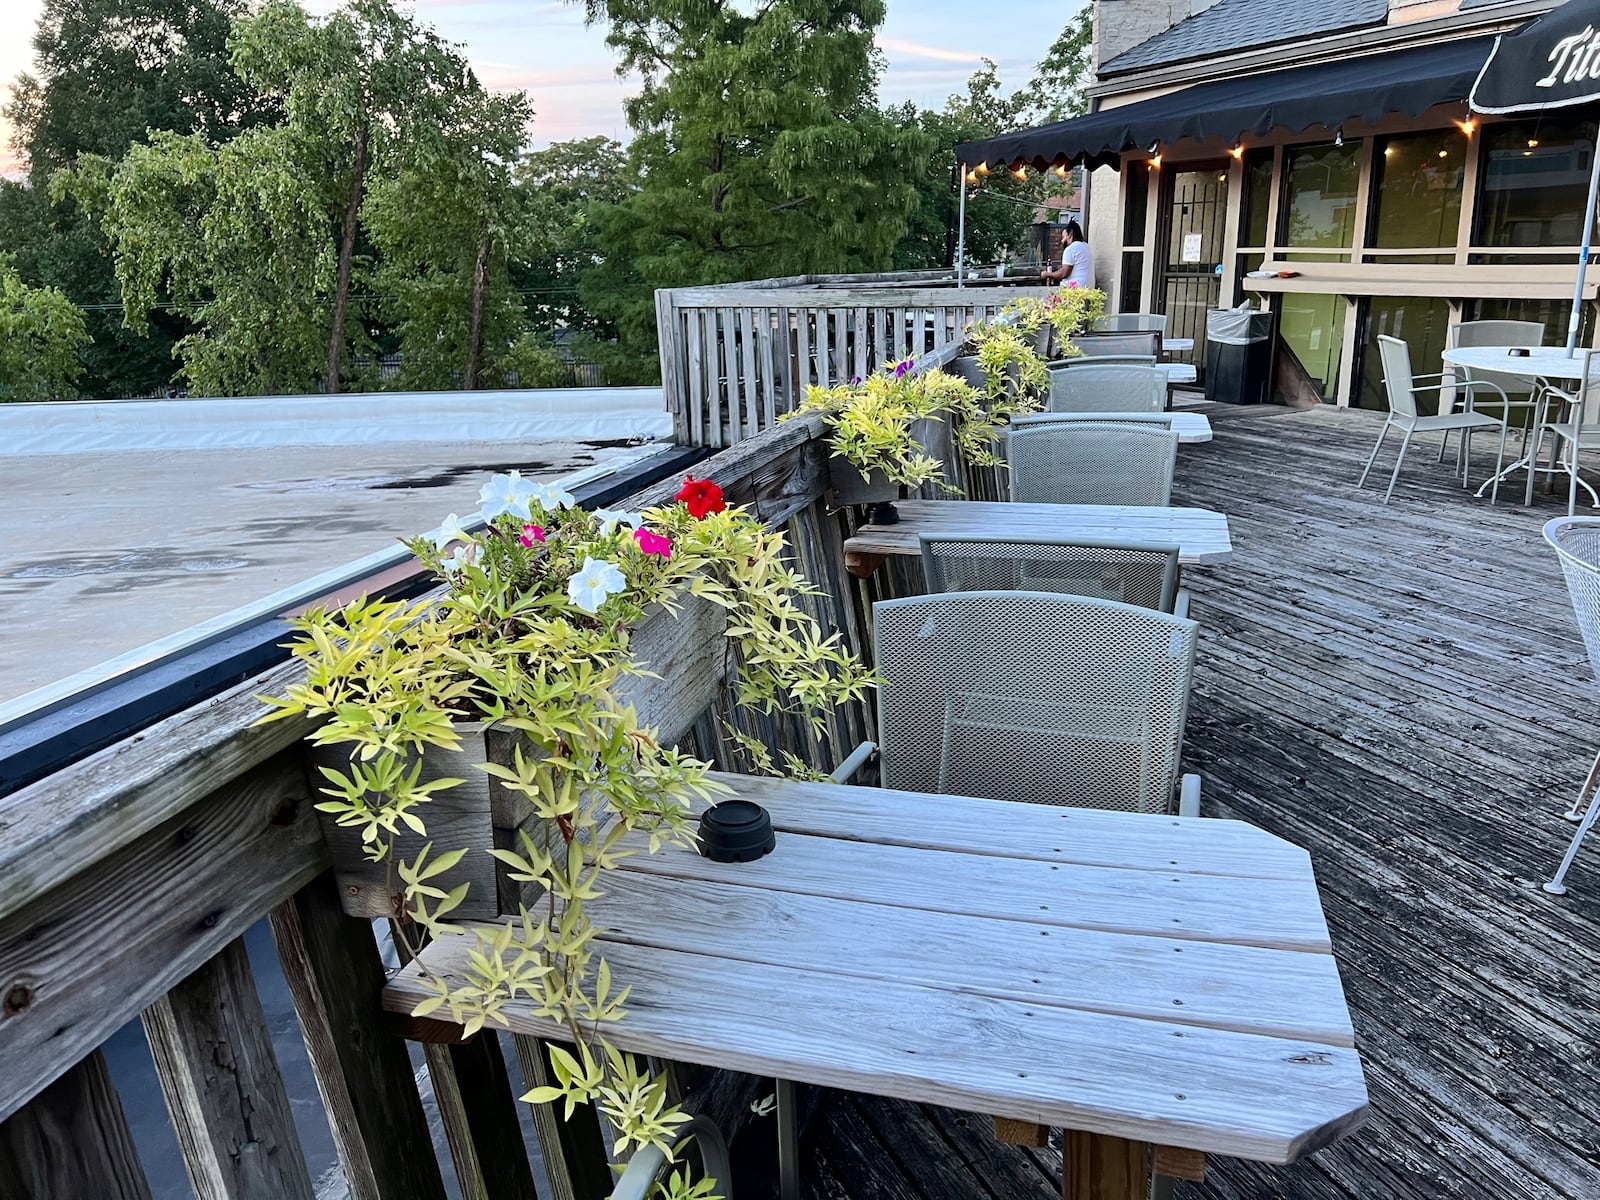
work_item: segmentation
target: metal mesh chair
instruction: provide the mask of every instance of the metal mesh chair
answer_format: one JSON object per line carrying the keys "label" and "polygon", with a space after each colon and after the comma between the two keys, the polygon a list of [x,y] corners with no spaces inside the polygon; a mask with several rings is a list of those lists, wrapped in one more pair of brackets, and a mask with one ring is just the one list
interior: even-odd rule
{"label": "metal mesh chair", "polygon": [[1179,547],[1131,543],[1075,541],[923,534],[919,538],[927,588],[930,593],[990,590],[1048,591],[1113,600],[1187,617],[1187,596],[1179,590]]}
{"label": "metal mesh chair", "polygon": [[1018,414],[1010,417],[1011,428],[1050,424],[1110,424],[1171,429],[1173,424],[1172,414],[1168,412],[1131,412],[1100,411],[1096,412],[1051,412]]}
{"label": "metal mesh chair", "polygon": [[[1576,619],[1594,672],[1600,677],[1600,519],[1569,517],[1552,519],[1544,527],[1544,538],[1555,550],[1562,567]],[[1553,879],[1544,885],[1544,890],[1554,894],[1565,894],[1564,878],[1574,861],[1583,839],[1600,813],[1596,792],[1600,784],[1600,755],[1597,755],[1585,780],[1566,815],[1569,819],[1581,822]]]}
{"label": "metal mesh chair", "polygon": [[[1542,431],[1554,437],[1559,455],[1559,460],[1569,475],[1569,516],[1575,513],[1577,490],[1580,485],[1585,489],[1596,507],[1600,507],[1600,498],[1590,484],[1579,477],[1580,451],[1600,449],[1600,350],[1584,350],[1583,375],[1574,394],[1552,386],[1548,390],[1549,397],[1563,401],[1570,407],[1566,419],[1547,424]],[[1533,436],[1543,436],[1539,430]]]}
{"label": "metal mesh chair", "polygon": [[1082,366],[1050,370],[1049,410],[1055,412],[1085,411],[1106,412],[1159,412],[1165,410],[1168,378],[1165,370],[1154,365],[1117,364]]}
{"label": "metal mesh chair", "polygon": [[[1498,496],[1498,477],[1503,460],[1508,424],[1503,411],[1499,418],[1472,410],[1472,394],[1480,390],[1498,394],[1503,404],[1506,396],[1496,385],[1480,380],[1471,380],[1460,385],[1468,392],[1467,411],[1429,416],[1420,416],[1416,401],[1417,393],[1438,389],[1443,373],[1416,375],[1412,372],[1408,346],[1405,342],[1387,335],[1378,335],[1377,341],[1383,368],[1383,379],[1390,408],[1388,416],[1358,481],[1358,488],[1364,485],[1390,428],[1402,430],[1403,437],[1383,503],[1389,502],[1412,437],[1416,432],[1438,432],[1463,431],[1461,466],[1463,486],[1470,468],[1470,436],[1475,429],[1499,428],[1500,434],[1493,499]],[[1435,382],[1422,384],[1417,381],[1427,379]]]}
{"label": "metal mesh chair", "polygon": [[878,602],[873,606],[882,780],[885,787],[1044,804],[1198,816],[1199,779],[1191,775],[1179,782],[1179,767],[1198,627],[1191,621],[1128,604],[1042,592],[989,591],[952,593]]}
{"label": "metal mesh chair", "polygon": [[1126,365],[1150,367],[1155,366],[1158,360],[1155,355],[1145,354],[1107,354],[1091,356],[1055,359],[1046,362],[1047,368],[1053,371],[1070,367],[1082,368],[1087,367],[1100,367],[1114,365]]}
{"label": "metal mesh chair", "polygon": [[[1512,320],[1481,320],[1460,323],[1449,330],[1448,345],[1452,347],[1515,346],[1537,347],[1543,344],[1545,329],[1541,322]],[[1446,364],[1445,379],[1456,378],[1465,383],[1474,381],[1491,384],[1505,394],[1505,403],[1510,409],[1533,410],[1537,403],[1537,384],[1531,378],[1459,367]],[[1441,442],[1439,459],[1442,463],[1449,441],[1448,430]],[[1523,430],[1524,439],[1533,434],[1531,416]],[[1491,411],[1499,406],[1491,394],[1486,398]],[[1454,411],[1454,397],[1446,401],[1451,407],[1440,411]]]}
{"label": "metal mesh chair", "polygon": [[1161,349],[1161,333],[1153,331],[1106,331],[1075,334],[1070,340],[1079,350],[1083,356],[1094,357],[1110,354],[1133,354],[1159,356]]}
{"label": "metal mesh chair", "polygon": [[1146,313],[1120,313],[1104,315],[1095,322],[1095,332],[1154,332],[1162,334],[1166,332],[1168,318],[1166,314]]}
{"label": "metal mesh chair", "polygon": [[1015,502],[1036,503],[1164,506],[1169,505],[1179,436],[1169,429],[1125,425],[1057,422],[1022,426],[1012,430],[1009,439],[1011,497]]}

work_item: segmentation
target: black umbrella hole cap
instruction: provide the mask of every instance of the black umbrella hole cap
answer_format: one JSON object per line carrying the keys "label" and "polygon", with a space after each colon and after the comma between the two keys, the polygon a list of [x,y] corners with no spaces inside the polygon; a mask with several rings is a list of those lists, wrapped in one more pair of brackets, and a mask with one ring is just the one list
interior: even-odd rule
{"label": "black umbrella hole cap", "polygon": [[763,807],[751,801],[734,799],[724,801],[709,808],[701,814],[698,840],[700,853],[712,861],[723,862],[752,862],[775,849],[776,839],[770,815]]}

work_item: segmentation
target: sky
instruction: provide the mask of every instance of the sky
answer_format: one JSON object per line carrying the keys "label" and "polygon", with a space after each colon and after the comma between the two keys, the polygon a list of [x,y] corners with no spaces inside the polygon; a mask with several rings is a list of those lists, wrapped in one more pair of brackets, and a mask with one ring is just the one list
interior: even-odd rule
{"label": "sky", "polygon": [[[629,85],[615,76],[613,53],[605,46],[603,29],[584,26],[582,5],[540,0],[413,0],[417,15],[449,40],[460,43],[485,84],[494,89],[530,91],[537,112],[531,133],[533,146],[597,133],[626,139],[621,103]],[[1022,85],[1077,5],[1043,0],[1006,0],[1003,13],[971,0],[889,0],[888,17],[877,39],[889,62],[879,93],[885,102],[913,101],[934,108],[960,87],[985,56],[996,61],[1007,89]],[[44,0],[0,0],[0,79],[8,96],[11,81],[31,63],[31,36]],[[0,170],[14,170],[9,131],[0,118]],[[323,13],[337,6],[337,0],[303,0],[307,9]]]}

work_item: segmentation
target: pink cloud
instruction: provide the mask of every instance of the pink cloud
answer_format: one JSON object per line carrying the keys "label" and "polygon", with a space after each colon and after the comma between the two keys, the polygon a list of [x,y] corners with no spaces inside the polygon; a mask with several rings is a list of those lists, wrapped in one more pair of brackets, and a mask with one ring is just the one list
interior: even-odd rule
{"label": "pink cloud", "polygon": [[978,64],[982,59],[982,55],[967,51],[959,51],[923,45],[895,37],[879,37],[876,44],[893,54],[957,63]]}

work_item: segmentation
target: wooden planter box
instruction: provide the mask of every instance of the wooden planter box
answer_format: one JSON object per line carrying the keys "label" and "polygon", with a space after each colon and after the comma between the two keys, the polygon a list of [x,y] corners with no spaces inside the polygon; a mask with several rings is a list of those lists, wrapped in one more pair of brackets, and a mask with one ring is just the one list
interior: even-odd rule
{"label": "wooden planter box", "polygon": [[[865,476],[856,466],[835,454],[828,459],[831,501],[835,507],[874,504],[899,499],[899,485],[889,480],[879,470]],[[950,454],[950,434],[948,421],[931,418],[913,422],[910,434],[932,458],[948,463]]]}
{"label": "wooden planter box", "polygon": [[[458,751],[431,749],[423,756],[423,779],[456,778],[465,782],[439,792],[414,810],[428,828],[426,837],[404,830],[395,843],[396,862],[370,862],[363,853],[359,827],[340,827],[331,814],[319,813],[323,836],[329,848],[344,910],[354,916],[373,918],[394,916],[401,883],[394,866],[413,859],[425,843],[432,843],[431,857],[464,847],[469,851],[454,868],[429,882],[447,892],[465,881],[471,885],[465,900],[449,919],[484,920],[516,914],[519,900],[532,901],[487,851],[490,847],[520,848],[519,829],[542,841],[545,833],[524,798],[506,790],[478,768],[483,762],[511,763],[516,732],[476,722],[461,722],[462,745]],[[632,659],[652,675],[624,677],[616,688],[619,701],[635,706],[641,725],[653,727],[663,745],[675,744],[719,697],[724,683],[725,610],[702,598],[685,597],[676,615],[656,608],[630,635]],[[307,745],[313,783],[320,787],[325,781],[317,766],[343,769],[350,759],[348,747]]]}

